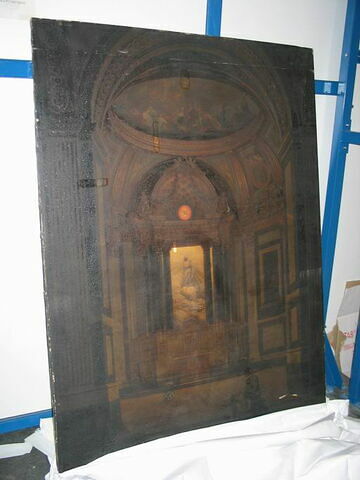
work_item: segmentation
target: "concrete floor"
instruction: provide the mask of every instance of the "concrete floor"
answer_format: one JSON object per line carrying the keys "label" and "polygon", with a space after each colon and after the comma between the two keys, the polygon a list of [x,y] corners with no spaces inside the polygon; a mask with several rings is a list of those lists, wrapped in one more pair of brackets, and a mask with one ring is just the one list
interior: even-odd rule
{"label": "concrete floor", "polygon": [[[50,467],[46,456],[33,447],[31,453],[20,456],[4,459],[0,459],[0,480],[43,480],[45,476],[49,471]],[[34,428],[30,428],[21,430],[0,435],[0,445],[15,443],[20,443],[37,429]]]}

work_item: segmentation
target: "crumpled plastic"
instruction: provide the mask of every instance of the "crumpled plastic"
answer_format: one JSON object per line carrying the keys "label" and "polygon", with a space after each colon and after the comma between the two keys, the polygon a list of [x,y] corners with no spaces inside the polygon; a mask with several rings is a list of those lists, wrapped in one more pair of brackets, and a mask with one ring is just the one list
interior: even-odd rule
{"label": "crumpled plastic", "polygon": [[0,459],[2,459],[24,455],[31,452],[34,447],[49,457],[55,459],[55,450],[52,418],[48,419],[40,419],[40,429],[37,430],[29,436],[25,438],[24,442],[7,444],[0,445]]}
{"label": "crumpled plastic", "polygon": [[324,404],[302,407],[270,414],[260,417],[187,432],[111,453],[88,464],[59,474],[56,467],[51,419],[44,420],[38,433],[37,447],[48,455],[51,468],[45,480],[228,480],[244,478],[255,480],[322,480],[327,475],[331,475],[331,480],[358,480],[360,476],[360,420],[347,417],[348,405],[347,400],[332,400]]}

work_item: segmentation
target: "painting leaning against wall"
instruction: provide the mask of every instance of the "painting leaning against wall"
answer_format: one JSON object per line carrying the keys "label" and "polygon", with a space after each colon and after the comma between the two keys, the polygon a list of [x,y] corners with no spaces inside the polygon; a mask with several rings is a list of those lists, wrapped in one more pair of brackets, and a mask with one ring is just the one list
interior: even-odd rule
{"label": "painting leaning against wall", "polygon": [[170,434],[324,401],[319,209],[312,55],[309,49],[246,41],[124,27],[33,19],[32,28],[39,189],[48,341],[58,464],[61,471],[82,464],[105,453]]}

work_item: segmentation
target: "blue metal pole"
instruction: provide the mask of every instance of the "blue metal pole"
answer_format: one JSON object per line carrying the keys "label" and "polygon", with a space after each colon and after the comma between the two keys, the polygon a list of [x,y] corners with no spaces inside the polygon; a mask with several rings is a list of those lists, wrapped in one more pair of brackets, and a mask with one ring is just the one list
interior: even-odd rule
{"label": "blue metal pole", "polygon": [[350,403],[360,408],[360,326],[358,322],[357,334],[356,335],[355,345],[352,364],[351,375],[349,386],[349,397]]}
{"label": "blue metal pole", "polygon": [[[346,136],[350,132],[352,103],[359,45],[360,5],[360,0],[349,0],[346,15],[339,81],[343,86],[343,92],[337,98],[334,129],[325,206],[322,235],[323,294],[324,315],[326,319],[335,250],[345,167],[345,160],[348,149],[348,140]],[[342,379],[334,360],[330,346],[326,340],[325,350],[326,360],[328,364],[326,382],[331,387],[342,388]],[[329,369],[333,370],[332,375],[328,374]]]}
{"label": "blue metal pole", "polygon": [[207,4],[206,27],[206,35],[213,36],[220,36],[221,30],[222,3],[222,0],[207,0]]}
{"label": "blue metal pole", "polygon": [[325,341],[325,378],[327,390],[327,394],[332,394],[336,386],[339,390],[342,386],[342,377],[335,359],[329,340],[326,333],[325,333],[324,337]]}

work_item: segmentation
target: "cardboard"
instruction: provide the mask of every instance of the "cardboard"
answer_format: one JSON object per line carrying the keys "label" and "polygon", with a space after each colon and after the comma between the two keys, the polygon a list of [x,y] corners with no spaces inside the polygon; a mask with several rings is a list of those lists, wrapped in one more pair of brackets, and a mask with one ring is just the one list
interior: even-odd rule
{"label": "cardboard", "polygon": [[352,363],[358,326],[360,307],[360,281],[348,281],[346,284],[343,298],[339,310],[335,325],[333,329],[329,334],[329,339],[334,351],[336,360],[339,368],[344,377],[345,384],[347,385],[351,376]]}

